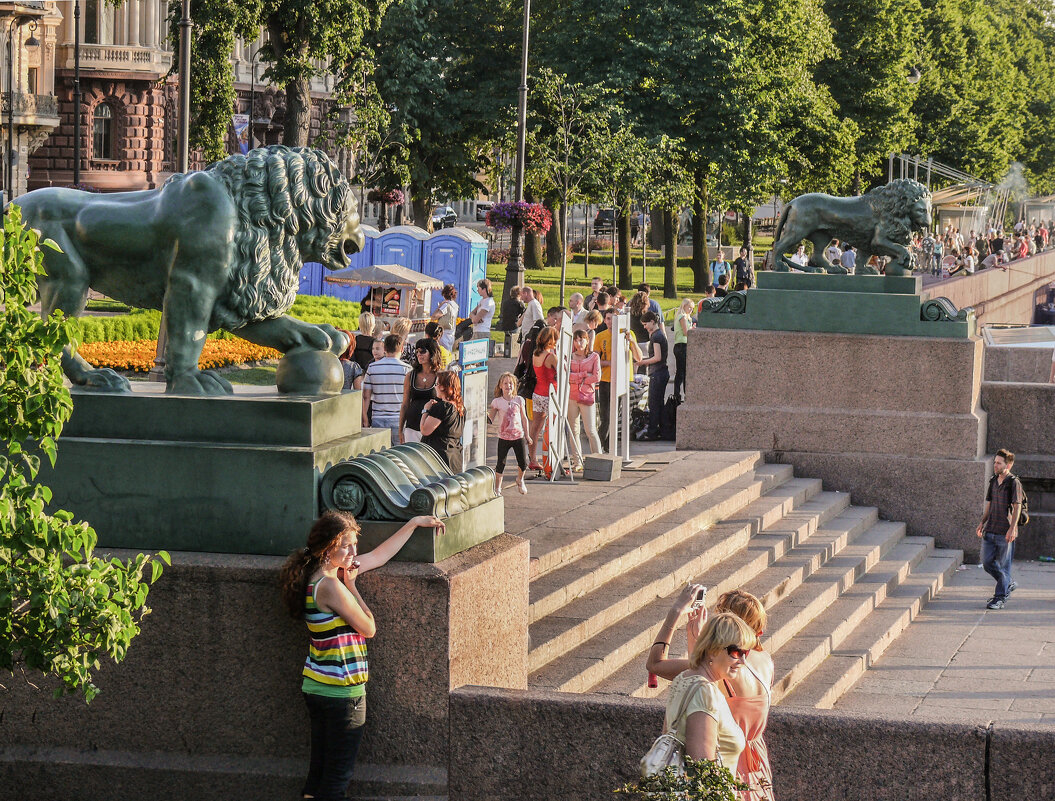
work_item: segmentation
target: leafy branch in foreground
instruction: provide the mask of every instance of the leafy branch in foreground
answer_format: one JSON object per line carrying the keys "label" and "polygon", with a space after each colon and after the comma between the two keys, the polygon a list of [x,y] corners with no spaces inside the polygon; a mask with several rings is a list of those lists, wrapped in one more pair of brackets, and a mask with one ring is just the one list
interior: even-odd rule
{"label": "leafy branch in foreground", "polygon": [[[91,677],[104,655],[121,662],[132,639],[139,633],[149,587],[143,573],[150,567],[150,583],[156,582],[170,557],[163,551],[155,557],[139,554],[127,562],[93,556],[97,538],[95,530],[66,511],[46,512],[52,491],[37,480],[43,455],[54,467],[59,433],[72,411],[71,395],[64,385],[61,364],[64,347],[75,345],[76,326],[59,311],[44,320],[28,308],[36,300],[36,279],[45,272],[38,233],[23,227],[20,209],[12,204],[4,218],[3,260],[0,269],[0,481],[0,669],[14,675],[16,669],[29,681],[27,670],[58,678],[63,682],[56,695],[80,690],[88,703],[99,692]],[[47,240],[42,245],[58,250],[56,243]]]}
{"label": "leafy branch in foreground", "polygon": [[698,760],[685,756],[685,770],[681,772],[671,766],[650,776],[629,782],[618,788],[613,792],[628,794],[647,801],[739,801],[741,792],[749,789],[748,785],[736,779],[730,771],[716,761]]}

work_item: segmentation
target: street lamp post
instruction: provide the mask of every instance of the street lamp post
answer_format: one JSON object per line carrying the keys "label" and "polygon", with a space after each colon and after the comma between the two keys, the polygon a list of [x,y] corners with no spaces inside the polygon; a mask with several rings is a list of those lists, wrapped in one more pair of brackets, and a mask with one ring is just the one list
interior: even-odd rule
{"label": "street lamp post", "polygon": [[180,30],[179,96],[178,122],[179,126],[179,138],[177,171],[183,173],[189,172],[189,128],[191,39],[193,24],[190,15],[190,0],[182,0],[182,16],[179,24]]}
{"label": "street lamp post", "polygon": [[[524,0],[523,33],[521,80],[519,88],[516,171],[515,176],[515,202],[522,202],[524,198],[524,182],[526,139],[527,81],[529,42],[530,8],[530,0]],[[510,251],[506,274],[504,296],[508,297],[510,290],[515,286],[523,286],[524,270],[522,255],[523,226],[518,220],[512,225]]]}
{"label": "street lamp post", "polygon": [[[191,38],[193,25],[190,15],[190,0],[182,0],[182,14],[179,26],[180,30],[179,94],[178,113],[179,138],[177,154],[177,171],[186,174],[189,170],[189,127]],[[154,366],[150,371],[150,380],[165,381],[165,376],[167,337],[167,313],[163,306],[159,330]]]}
{"label": "street lamp post", "polygon": [[75,0],[74,5],[74,82],[73,86],[74,114],[74,151],[73,182],[75,186],[79,186],[80,182],[81,152],[82,145],[81,136],[82,94],[80,80],[80,19],[81,15],[80,0]]}
{"label": "street lamp post", "polygon": [[255,149],[254,119],[255,93],[255,68],[258,55],[259,57],[260,49],[259,46],[251,58],[251,90],[249,100],[249,150]]}

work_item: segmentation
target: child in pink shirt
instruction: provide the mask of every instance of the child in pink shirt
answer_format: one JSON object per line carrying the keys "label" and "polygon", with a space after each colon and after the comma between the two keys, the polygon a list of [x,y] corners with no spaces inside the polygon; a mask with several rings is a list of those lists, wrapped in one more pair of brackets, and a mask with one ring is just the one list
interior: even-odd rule
{"label": "child in pink shirt", "polygon": [[496,492],[501,496],[504,469],[507,456],[510,449],[514,451],[518,467],[517,487],[521,494],[526,494],[525,473],[527,466],[527,447],[529,424],[523,398],[517,395],[517,379],[509,372],[500,375],[495,391],[495,396],[490,405],[489,418],[498,428],[498,446],[496,468]]}

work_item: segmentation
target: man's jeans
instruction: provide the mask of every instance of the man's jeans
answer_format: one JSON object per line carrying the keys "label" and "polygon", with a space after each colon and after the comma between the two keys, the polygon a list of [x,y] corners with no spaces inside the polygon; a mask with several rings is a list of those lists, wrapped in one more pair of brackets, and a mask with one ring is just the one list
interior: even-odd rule
{"label": "man's jeans", "polygon": [[983,536],[982,551],[982,563],[984,568],[997,582],[994,598],[1002,600],[1006,599],[1012,579],[1011,572],[1014,549],[1014,543],[1007,543],[1005,535],[987,532]]}
{"label": "man's jeans", "polygon": [[340,801],[346,797],[346,791],[354,771],[355,763],[365,725],[366,709],[366,698],[334,698],[303,693],[309,713],[311,729],[311,751],[309,773],[302,791],[304,795],[311,795],[318,801]]}

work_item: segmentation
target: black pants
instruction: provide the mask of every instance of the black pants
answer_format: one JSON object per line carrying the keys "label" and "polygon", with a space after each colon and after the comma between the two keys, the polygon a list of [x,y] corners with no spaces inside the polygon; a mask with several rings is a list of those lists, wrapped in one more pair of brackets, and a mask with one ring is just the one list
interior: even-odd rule
{"label": "black pants", "polygon": [[661,432],[661,420],[666,392],[666,387],[669,380],[669,369],[664,365],[660,365],[649,377],[648,395],[649,417],[648,433],[652,436],[658,436]]}
{"label": "black pants", "polygon": [[609,425],[611,390],[611,383],[606,381],[601,381],[596,386],[596,397],[598,420],[598,432],[600,439],[603,452],[607,452],[609,445]]}
{"label": "black pants", "polygon": [[513,450],[519,468],[522,472],[527,469],[528,459],[526,440],[522,437],[516,440],[498,439],[497,456],[495,471],[499,476],[504,473],[507,455],[510,449]]}
{"label": "black pants", "polygon": [[675,343],[673,347],[676,369],[674,385],[674,395],[680,398],[686,382],[686,368],[687,348],[686,343]]}
{"label": "black pants", "polygon": [[307,693],[303,693],[310,717],[311,739],[311,751],[309,772],[302,791],[302,795],[311,795],[318,801],[343,801],[346,797],[346,791],[353,774],[357,755],[365,726],[366,710],[366,698],[334,698]]}

